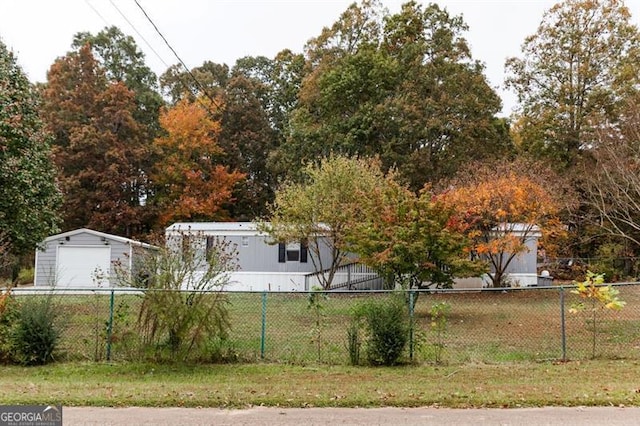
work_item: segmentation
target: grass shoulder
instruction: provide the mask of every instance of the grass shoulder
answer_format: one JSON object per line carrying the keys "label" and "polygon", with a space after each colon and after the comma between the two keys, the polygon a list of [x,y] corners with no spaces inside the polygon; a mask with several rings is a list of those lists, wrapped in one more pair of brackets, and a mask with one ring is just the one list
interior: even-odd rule
{"label": "grass shoulder", "polygon": [[377,407],[383,406],[500,407],[640,405],[640,384],[635,380],[640,372],[640,362],[619,360],[558,363],[473,364],[452,366],[351,367],[341,366],[294,366],[275,364],[186,365],[139,363],[61,363],[37,367],[1,367],[0,398],[6,404],[62,404],[68,406],[110,406],[207,407],[243,408],[258,405],[288,407]]}

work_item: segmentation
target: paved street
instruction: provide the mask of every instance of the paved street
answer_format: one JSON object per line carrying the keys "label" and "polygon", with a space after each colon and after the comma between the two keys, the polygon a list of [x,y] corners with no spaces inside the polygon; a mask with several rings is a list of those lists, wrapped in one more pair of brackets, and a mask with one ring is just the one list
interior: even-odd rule
{"label": "paved street", "polygon": [[239,410],[184,408],[117,408],[63,407],[63,420],[65,425],[109,426],[150,425],[505,425],[567,425],[596,426],[635,425],[640,424],[640,408],[592,407],[558,407],[511,409],[451,409],[429,408],[380,408],[370,409],[348,408],[322,408],[286,409],[258,407],[249,409]]}

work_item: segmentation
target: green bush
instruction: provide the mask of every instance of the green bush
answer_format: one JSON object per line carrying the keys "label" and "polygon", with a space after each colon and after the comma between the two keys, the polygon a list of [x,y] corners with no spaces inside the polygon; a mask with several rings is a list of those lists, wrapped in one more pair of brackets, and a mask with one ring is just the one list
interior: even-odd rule
{"label": "green bush", "polygon": [[365,314],[368,334],[367,349],[366,351],[369,362],[375,365],[392,365],[397,364],[405,348],[408,341],[409,327],[409,321],[407,313],[407,308],[402,298],[394,297],[389,300],[377,302],[370,302],[365,309]]}
{"label": "green bush", "polygon": [[16,284],[21,285],[28,284],[32,284],[34,281],[35,270],[32,266],[31,268],[22,268],[19,272],[16,280]]}
{"label": "green bush", "polygon": [[206,356],[200,361],[204,362],[219,363],[231,363],[240,361],[237,349],[232,341],[226,336],[217,335],[212,337],[206,342],[204,350]]}
{"label": "green bush", "polygon": [[57,347],[61,333],[57,310],[50,297],[30,297],[20,304],[10,337],[12,356],[14,361],[24,365],[40,365],[52,361],[54,352]]}
{"label": "green bush", "polygon": [[10,290],[5,291],[0,291],[0,363],[9,363],[12,359],[12,346],[11,333],[17,317],[18,311],[18,306]]}

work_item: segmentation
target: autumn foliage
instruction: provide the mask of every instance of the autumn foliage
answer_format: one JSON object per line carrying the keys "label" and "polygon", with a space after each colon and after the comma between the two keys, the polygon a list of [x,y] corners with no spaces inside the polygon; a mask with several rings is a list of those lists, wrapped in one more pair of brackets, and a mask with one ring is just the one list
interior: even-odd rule
{"label": "autumn foliage", "polygon": [[147,189],[146,164],[150,155],[145,129],[134,117],[136,109],[135,94],[122,83],[107,81],[103,70],[92,55],[89,47],[85,46],[78,51],[57,60],[48,72],[48,83],[43,92],[43,116],[50,132],[55,136],[53,147],[54,158],[59,171],[58,181],[64,196],[63,212],[65,229],[87,227],[129,236],[137,235],[145,226],[145,217],[148,213],[141,204]]}
{"label": "autumn foliage", "polygon": [[[278,240],[308,239],[312,262],[319,260],[319,248],[317,243],[318,223],[323,224],[322,235],[329,236],[332,253],[332,265],[325,278],[324,287],[330,288],[336,265],[356,259],[378,271],[390,286],[418,287],[425,285],[448,287],[452,285],[454,277],[477,275],[480,271],[477,264],[465,257],[466,238],[461,232],[463,224],[453,217],[455,211],[433,197],[431,192],[425,190],[419,196],[398,181],[396,172],[383,173],[380,160],[333,156],[315,165],[306,166],[307,183],[286,185],[278,191],[271,212],[269,233]],[[327,266],[320,263],[315,268],[323,271]]]}
{"label": "autumn foliage", "polygon": [[459,218],[466,228],[466,232],[472,243],[470,249],[472,254],[489,261],[492,267],[492,279],[494,287],[506,286],[506,271],[509,264],[518,254],[528,250],[526,241],[544,229],[548,230],[560,228],[558,217],[561,206],[556,193],[546,183],[545,176],[534,173],[533,169],[526,170],[526,165],[518,164],[507,164],[491,168],[482,166],[465,176],[460,176],[441,197],[443,201],[457,211]]}
{"label": "autumn foliage", "polygon": [[160,114],[160,124],[167,134],[154,140],[154,147],[163,161],[157,164],[151,177],[158,190],[159,223],[164,224],[177,220],[220,220],[226,218],[224,204],[230,202],[234,185],[245,176],[229,169],[218,162],[223,151],[216,141],[221,128],[219,122],[212,118],[209,112],[216,107],[211,103],[201,100],[195,102],[184,99],[178,102],[174,107],[166,109]]}
{"label": "autumn foliage", "polygon": [[384,183],[369,194],[361,194],[363,210],[350,226],[352,250],[358,254],[361,261],[377,270],[390,282],[408,288],[431,286],[441,288],[452,287],[454,278],[480,275],[486,269],[483,265],[470,259],[465,252],[468,241],[463,232],[466,228],[466,224],[456,218],[456,211],[437,197],[428,188],[417,194],[397,182],[393,173],[385,177]]}

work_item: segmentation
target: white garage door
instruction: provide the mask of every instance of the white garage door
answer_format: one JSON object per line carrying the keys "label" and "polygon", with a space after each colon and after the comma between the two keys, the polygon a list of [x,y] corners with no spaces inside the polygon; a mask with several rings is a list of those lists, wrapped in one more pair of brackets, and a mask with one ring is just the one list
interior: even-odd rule
{"label": "white garage door", "polygon": [[97,283],[95,281],[96,271],[100,271],[101,273],[108,274],[110,267],[111,250],[110,246],[59,246],[58,251],[57,274],[57,285],[61,287],[95,287]]}

